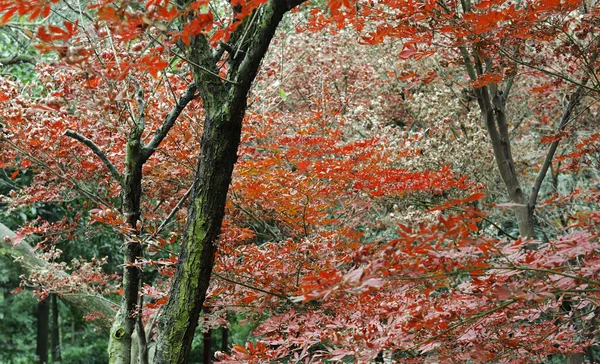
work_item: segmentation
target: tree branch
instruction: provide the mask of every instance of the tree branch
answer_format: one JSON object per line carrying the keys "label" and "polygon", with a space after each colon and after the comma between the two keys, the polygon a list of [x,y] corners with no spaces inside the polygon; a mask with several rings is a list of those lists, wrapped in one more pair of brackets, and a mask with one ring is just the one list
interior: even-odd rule
{"label": "tree branch", "polygon": [[91,140],[80,134],[76,132],[71,130],[66,130],[65,135],[79,141],[91,149],[93,153],[97,155],[109,170],[112,177],[122,186],[123,178],[115,166],[110,161],[102,150]]}
{"label": "tree branch", "polygon": [[288,297],[282,294],[277,293],[260,288],[241,282],[232,279],[219,274],[215,272],[211,273],[216,277],[223,280],[233,284],[239,285],[249,289],[261,292],[270,295],[295,303],[294,301],[293,301]]}
{"label": "tree branch", "polygon": [[[101,314],[93,323],[103,330],[108,333],[112,323],[111,320],[116,315],[115,303],[101,296],[84,292],[76,292],[78,293],[60,294],[59,296],[63,302],[78,309],[85,317],[94,314]],[[8,257],[14,260],[25,272],[30,273],[36,271],[51,269],[49,263],[39,258],[35,253],[33,247],[24,241],[12,246],[12,244],[3,242],[6,236],[12,240],[17,235],[0,222],[0,254]],[[56,273],[61,277],[68,278],[70,275],[63,271]]]}
{"label": "tree branch", "polygon": [[142,154],[145,161],[152,155],[166,136],[177,119],[188,103],[197,97],[195,93],[197,88],[195,84],[191,83],[186,89],[184,94],[177,102],[166,118],[162,125],[157,129],[154,136],[143,148]]}
{"label": "tree branch", "polygon": [[2,66],[6,66],[23,63],[27,63],[34,64],[36,63],[36,59],[32,56],[15,54],[14,55],[7,57],[0,58],[0,63]]}
{"label": "tree branch", "polygon": [[191,186],[184,195],[179,201],[169,214],[160,225],[157,230],[156,232],[157,234],[161,232],[166,226],[174,216],[189,196],[192,190]]}
{"label": "tree branch", "polygon": [[[554,140],[552,143],[547,153],[541,169],[540,170],[535,180],[529,200],[529,206],[535,206],[542,183],[545,178],[546,174],[552,163],[553,158],[558,146],[560,140]],[[557,132],[563,131],[570,119],[573,112],[583,97],[584,86],[579,86],[570,99],[568,105],[564,111],[558,127]],[[583,84],[587,83],[587,78],[583,83]]]}

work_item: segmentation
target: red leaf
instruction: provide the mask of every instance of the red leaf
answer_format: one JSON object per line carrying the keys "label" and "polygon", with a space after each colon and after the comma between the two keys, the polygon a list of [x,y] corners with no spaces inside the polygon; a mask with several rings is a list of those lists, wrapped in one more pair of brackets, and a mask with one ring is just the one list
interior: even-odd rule
{"label": "red leaf", "polygon": [[398,55],[400,59],[406,60],[410,58],[417,52],[416,48],[412,45],[408,46],[405,46],[403,50]]}
{"label": "red leaf", "polygon": [[477,80],[471,83],[472,86],[476,88],[480,88],[485,86],[491,83],[496,84],[498,84],[501,80],[502,82],[502,75],[496,74],[489,73],[478,76]]}
{"label": "red leaf", "polygon": [[493,293],[498,299],[503,300],[509,299],[511,297],[512,293],[509,288],[500,285],[495,287]]}
{"label": "red leaf", "polygon": [[478,230],[477,226],[473,223],[468,223],[467,226],[469,229],[470,230],[474,232],[477,232]]}

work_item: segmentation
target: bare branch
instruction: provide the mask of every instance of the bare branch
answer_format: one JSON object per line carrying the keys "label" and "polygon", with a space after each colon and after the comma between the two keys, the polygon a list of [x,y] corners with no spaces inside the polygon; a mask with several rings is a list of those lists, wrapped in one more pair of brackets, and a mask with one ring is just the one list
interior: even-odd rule
{"label": "bare branch", "polygon": [[36,60],[33,56],[15,54],[14,55],[7,57],[0,58],[0,63],[2,66],[15,65],[13,64],[25,63],[36,64]]}
{"label": "bare branch", "polygon": [[97,155],[109,170],[113,178],[121,185],[122,185],[123,178],[115,166],[110,161],[102,150],[91,140],[80,134],[76,132],[71,130],[66,130],[65,135],[79,141],[91,149],[93,153]]}
{"label": "bare branch", "polygon": [[290,302],[294,303],[296,303],[289,298],[291,297],[288,297],[282,294],[270,291],[257,287],[238,281],[232,279],[214,272],[211,274],[218,278],[225,281],[242,286],[249,289],[258,291],[267,294],[286,300]]}
{"label": "bare branch", "polygon": [[183,204],[187,199],[189,196],[191,192],[193,187],[190,187],[184,195],[179,201],[169,214],[164,220],[161,224],[157,230],[157,233],[160,233],[170,221]]}
{"label": "bare branch", "polygon": [[192,82],[186,89],[184,94],[176,103],[176,104],[167,116],[163,124],[157,129],[153,138],[143,148],[142,152],[144,160],[147,160],[155,151],[162,141],[164,139],[175,122],[188,103],[197,97],[196,93],[196,85]]}
{"label": "bare branch", "polygon": [[[535,206],[540,188],[548,170],[552,163],[553,158],[558,146],[560,140],[555,140],[551,145],[547,153],[542,167],[537,176],[532,188],[532,192],[529,199],[529,206]],[[570,120],[573,112],[583,97],[585,86],[582,85],[578,87],[570,99],[560,121],[557,132],[563,131]],[[586,84],[587,79],[581,83]]]}

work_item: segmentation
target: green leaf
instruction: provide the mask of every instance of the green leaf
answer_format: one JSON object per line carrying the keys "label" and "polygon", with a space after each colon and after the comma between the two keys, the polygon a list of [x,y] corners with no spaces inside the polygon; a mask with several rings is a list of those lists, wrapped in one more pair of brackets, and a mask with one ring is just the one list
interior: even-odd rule
{"label": "green leaf", "polygon": [[287,95],[283,89],[279,89],[279,94],[281,98],[284,102],[287,100]]}

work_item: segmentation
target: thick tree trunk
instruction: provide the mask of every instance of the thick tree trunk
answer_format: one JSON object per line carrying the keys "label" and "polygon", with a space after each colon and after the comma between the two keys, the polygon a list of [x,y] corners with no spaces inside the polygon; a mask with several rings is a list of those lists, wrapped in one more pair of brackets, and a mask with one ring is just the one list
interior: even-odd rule
{"label": "thick tree trunk", "polygon": [[235,161],[241,130],[241,114],[233,121],[229,115],[224,115],[210,110],[206,113],[211,116],[205,122],[200,160],[195,179],[192,202],[189,208],[187,223],[178,265],[169,299],[159,320],[159,333],[157,345],[157,363],[186,363],[191,344],[208,287],[213,265],[215,250],[215,243],[218,238],[223,217],[226,197]]}
{"label": "thick tree trunk", "polygon": [[59,321],[59,313],[58,302],[56,294],[51,294],[51,311],[52,315],[51,338],[51,344],[52,362],[61,362],[60,332]]}
{"label": "thick tree trunk", "polygon": [[[228,82],[214,76],[220,74],[205,36],[198,36],[192,41],[187,55],[193,62],[194,78],[203,102],[206,114],[199,159],[196,171],[179,261],[167,303],[159,319],[155,363],[187,363],[193,337],[211,277],[215,253],[215,243],[218,238],[223,219],[225,203],[239,144],[243,118],[246,110],[248,92],[277,27],[284,14],[293,7],[300,4],[303,0],[271,0],[257,9],[255,15],[247,17],[231,38],[230,42],[240,40],[240,53],[229,57]],[[249,34],[245,39],[239,39],[240,34]]]}
{"label": "thick tree trunk", "polygon": [[50,310],[49,299],[47,298],[38,303],[37,312],[37,329],[36,352],[40,364],[48,364],[48,350],[49,328]]}

